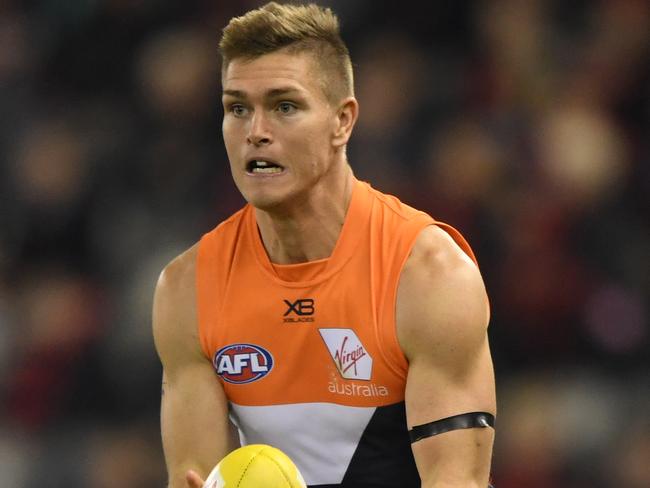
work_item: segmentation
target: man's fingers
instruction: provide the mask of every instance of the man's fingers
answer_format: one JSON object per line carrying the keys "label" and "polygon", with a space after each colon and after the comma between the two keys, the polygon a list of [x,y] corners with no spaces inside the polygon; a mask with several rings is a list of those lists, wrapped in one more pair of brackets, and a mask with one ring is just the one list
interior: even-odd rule
{"label": "man's fingers", "polygon": [[192,470],[189,470],[186,474],[186,479],[189,487],[192,488],[202,488],[204,483],[204,482],[197,473]]}

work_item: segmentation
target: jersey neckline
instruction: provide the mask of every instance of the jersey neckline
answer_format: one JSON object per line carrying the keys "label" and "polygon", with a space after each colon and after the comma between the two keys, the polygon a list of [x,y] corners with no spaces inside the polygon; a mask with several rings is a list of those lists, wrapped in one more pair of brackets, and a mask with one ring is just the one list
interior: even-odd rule
{"label": "jersey neckline", "polygon": [[[372,205],[371,193],[368,184],[360,181],[355,178],[350,202],[342,228],[332,253],[328,258],[303,263],[284,265],[272,264],[261,239],[255,216],[254,208],[248,203],[245,213],[246,229],[256,258],[262,269],[270,278],[286,287],[303,287],[315,285],[324,281],[340,270],[352,256],[369,222],[369,217]],[[303,269],[306,275],[313,278],[293,281],[284,279],[279,275],[288,276],[302,275]],[[319,267],[320,271],[314,275],[313,267]],[[279,274],[276,268],[282,268]]]}

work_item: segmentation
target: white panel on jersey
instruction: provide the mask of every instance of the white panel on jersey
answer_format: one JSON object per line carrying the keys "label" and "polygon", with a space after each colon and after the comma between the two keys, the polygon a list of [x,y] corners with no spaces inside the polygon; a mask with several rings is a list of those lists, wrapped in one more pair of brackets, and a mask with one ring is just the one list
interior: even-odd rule
{"label": "white panel on jersey", "polygon": [[341,483],[361,437],[376,408],[372,407],[354,407],[325,403],[308,403],[266,406],[243,406],[231,403],[232,408],[231,417],[239,429],[242,445],[258,443],[269,444],[282,450],[295,462],[308,485],[321,484],[337,484]]}

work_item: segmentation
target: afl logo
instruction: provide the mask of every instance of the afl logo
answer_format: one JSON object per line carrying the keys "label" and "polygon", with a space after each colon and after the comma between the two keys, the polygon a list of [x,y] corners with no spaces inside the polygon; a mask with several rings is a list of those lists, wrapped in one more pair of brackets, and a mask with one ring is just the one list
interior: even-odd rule
{"label": "afl logo", "polygon": [[259,346],[251,344],[232,344],[218,350],[214,355],[213,364],[217,373],[224,381],[234,384],[244,384],[253,382],[262,378],[270,372],[273,366],[273,358],[270,352]]}

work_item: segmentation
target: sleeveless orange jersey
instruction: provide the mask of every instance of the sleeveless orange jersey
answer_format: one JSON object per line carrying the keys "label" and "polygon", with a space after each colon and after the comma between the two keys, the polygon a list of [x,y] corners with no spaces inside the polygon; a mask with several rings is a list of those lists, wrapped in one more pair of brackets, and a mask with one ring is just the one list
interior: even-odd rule
{"label": "sleeveless orange jersey", "polygon": [[238,426],[242,444],[263,443],[279,447],[295,461],[309,486],[400,487],[420,486],[407,432],[404,404],[404,392],[408,365],[397,341],[395,321],[396,294],[400,273],[422,228],[434,224],[443,227],[473,260],[471,249],[456,230],[356,180],[343,228],[332,255],[327,259],[296,265],[276,265],[270,262],[257,229],[254,209],[248,205],[200,239],[197,267],[199,333],[203,350],[213,364],[230,403],[232,420]]}

